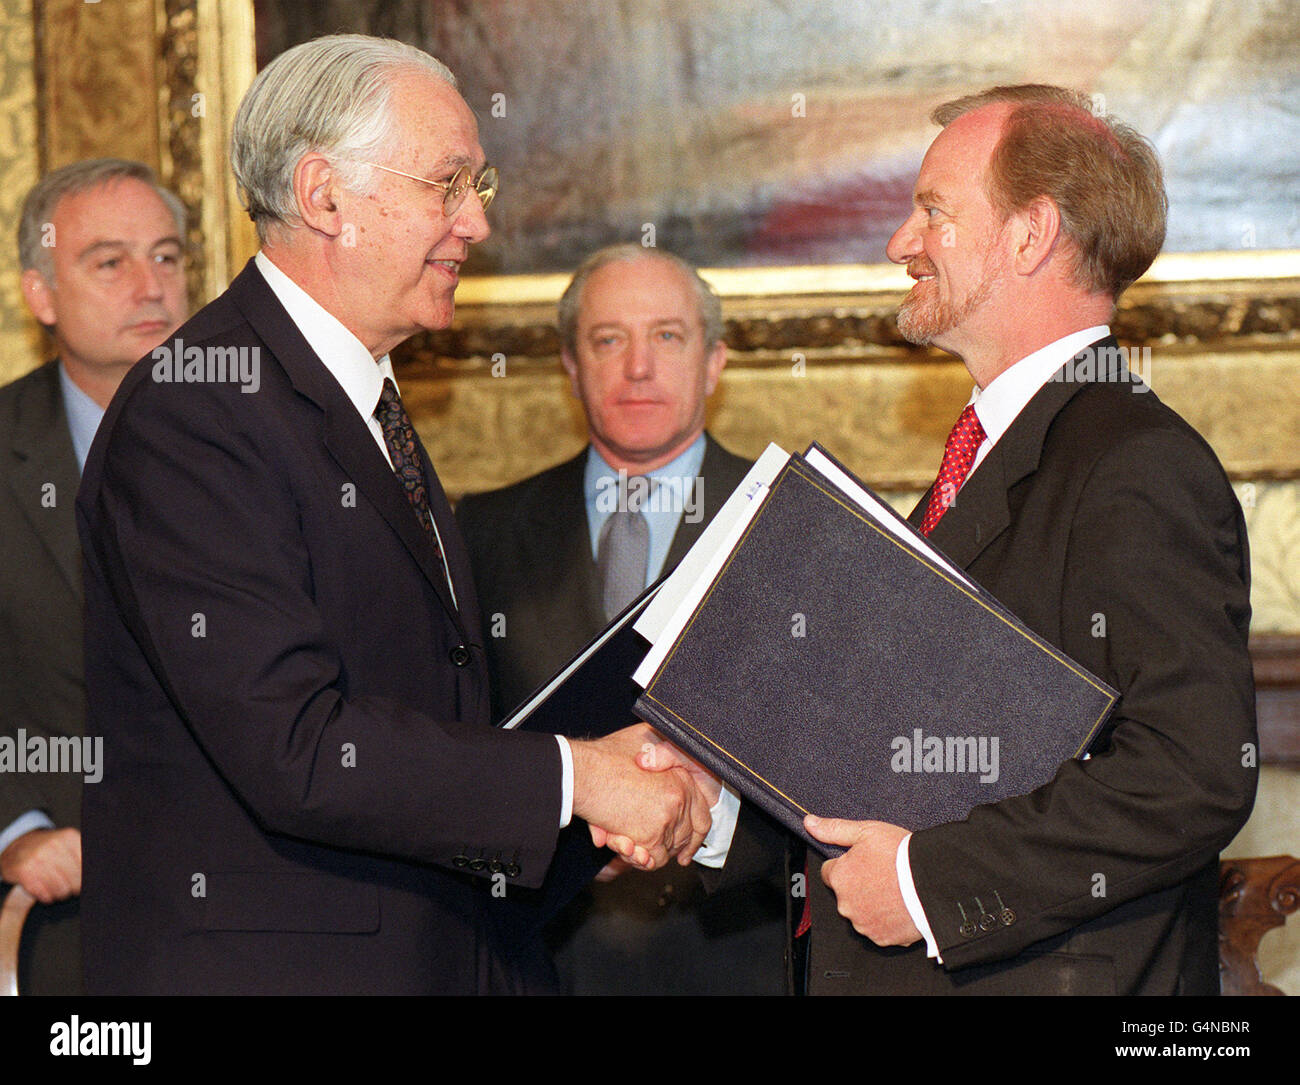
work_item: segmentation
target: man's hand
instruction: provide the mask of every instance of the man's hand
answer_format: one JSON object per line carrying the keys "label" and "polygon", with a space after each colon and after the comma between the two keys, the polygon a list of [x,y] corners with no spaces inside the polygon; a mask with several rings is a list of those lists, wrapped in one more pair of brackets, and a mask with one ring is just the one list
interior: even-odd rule
{"label": "man's hand", "polygon": [[649,737],[637,755],[636,763],[639,767],[648,771],[660,771],[679,766],[687,771],[711,807],[717,803],[721,790],[721,782],[710,772],[678,747],[648,727]]}
{"label": "man's hand", "polygon": [[654,733],[643,723],[595,741],[571,742],[574,772],[573,813],[589,823],[595,845],[611,847],[632,865],[642,869],[658,869],[674,856],[685,866],[700,846],[710,826],[709,804],[683,768],[651,773],[638,768],[634,758]]}
{"label": "man's hand", "polygon": [[880,946],[908,946],[922,937],[904,903],[897,876],[896,861],[898,846],[909,831],[884,822],[823,819],[810,815],[804,819],[805,828],[817,840],[850,848],[844,855],[824,863],[821,871],[822,881],[835,893],[838,912],[850,921],[856,931]]}
{"label": "man's hand", "polygon": [[82,859],[80,832],[75,828],[32,830],[15,839],[0,855],[0,879],[8,883],[20,885],[40,903],[51,904],[79,895],[81,888]]}

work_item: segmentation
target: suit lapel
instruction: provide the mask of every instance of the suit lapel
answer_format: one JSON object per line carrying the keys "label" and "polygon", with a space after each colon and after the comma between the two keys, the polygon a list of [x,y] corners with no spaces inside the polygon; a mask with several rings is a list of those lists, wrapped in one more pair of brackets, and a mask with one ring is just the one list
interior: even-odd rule
{"label": "suit lapel", "polygon": [[[1056,416],[1081,386],[1078,382],[1050,379],[1034,395],[958,492],[956,499],[932,532],[930,540],[960,567],[968,569],[980,555],[1012,523],[1008,494],[1017,483],[1037,470],[1048,429]],[[930,497],[929,490],[908,518],[917,527]],[[1091,345],[1075,358],[1115,345],[1115,339],[1110,338]]]}
{"label": "suit lapel", "polygon": [[588,451],[584,451],[552,473],[550,484],[540,496],[537,520],[537,553],[556,565],[555,583],[571,586],[564,594],[562,605],[566,612],[577,607],[580,628],[594,632],[605,627],[602,587],[590,544],[590,532],[584,492],[584,477]]}
{"label": "suit lapel", "polygon": [[[231,286],[230,297],[287,374],[296,391],[314,403],[324,414],[324,444],[332,457],[393,530],[432,585],[445,610],[466,643],[472,640],[450,593],[445,572],[428,535],[416,517],[403,488],[353,404],[301,334],[251,261]],[[422,446],[432,506],[445,505],[445,496]],[[453,529],[447,526],[447,517],[434,514],[444,540]],[[460,582],[468,586],[462,571]]]}
{"label": "suit lapel", "polygon": [[[49,553],[65,582],[78,600],[82,598],[80,563],[75,520],[75,499],[80,480],[60,388],[57,364],[52,363],[43,370],[49,378],[28,387],[18,411],[11,447],[14,459],[7,480],[18,506]],[[42,501],[46,484],[53,484],[54,507],[43,506]]]}

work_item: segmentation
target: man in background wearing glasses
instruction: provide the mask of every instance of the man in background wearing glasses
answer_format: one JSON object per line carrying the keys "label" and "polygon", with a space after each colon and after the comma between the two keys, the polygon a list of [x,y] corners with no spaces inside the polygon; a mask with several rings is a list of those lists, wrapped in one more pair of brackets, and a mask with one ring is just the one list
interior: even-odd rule
{"label": "man in background wearing glasses", "polygon": [[635,768],[638,729],[590,743],[492,729],[473,578],[450,509],[402,404],[387,353],[417,330],[448,326],[462,263],[490,230],[484,213],[497,188],[471,113],[438,61],[399,42],[340,35],[290,49],[262,72],[242,102],[231,137],[231,160],[263,248],[227,292],[131,372],[106,417],[88,461],[77,512],[86,554],[88,733],[104,735],[104,779],[85,802],[83,903],[87,989],[107,993],[465,993],[527,991],[536,978],[527,961],[503,950],[493,909],[502,897],[543,882],[562,826],[574,817],[636,841],[627,858],[645,868],[696,852],[710,823],[707,805],[683,772],[661,781]]}

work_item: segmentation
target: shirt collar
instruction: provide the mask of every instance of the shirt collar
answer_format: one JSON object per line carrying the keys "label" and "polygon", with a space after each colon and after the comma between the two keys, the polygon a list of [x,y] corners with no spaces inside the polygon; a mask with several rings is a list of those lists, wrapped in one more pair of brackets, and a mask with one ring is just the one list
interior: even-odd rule
{"label": "shirt collar", "polygon": [[[644,472],[645,476],[653,479],[668,478],[694,479],[699,475],[706,444],[705,438],[702,432],[691,445],[673,460],[649,472]],[[608,463],[593,443],[589,447],[584,476],[584,494],[589,504],[594,504],[601,480],[619,476],[619,472]],[[637,472],[628,472],[629,477],[635,476]]]}
{"label": "shirt collar", "polygon": [[84,470],[84,465],[96,432],[105,412],[96,402],[71,379],[61,361],[58,371],[67,422],[79,471]]}
{"label": "shirt collar", "polygon": [[1014,364],[1000,374],[982,390],[977,387],[970,398],[990,446],[1002,436],[1033,397],[1062,366],[1086,347],[1110,335],[1109,326],[1100,325],[1069,334],[1034,352]]}
{"label": "shirt collar", "polygon": [[[664,565],[675,534],[689,504],[693,517],[701,515],[700,492],[694,481],[699,477],[706,448],[706,439],[702,432],[687,449],[672,461],[646,474],[648,478],[662,480],[663,485],[654,490],[642,509],[648,525],[650,546],[647,565],[647,585],[657,578]],[[589,448],[584,474],[584,495],[593,559],[598,557],[600,531],[612,510],[608,506],[609,480],[618,476],[618,472],[606,461],[593,444]]]}
{"label": "shirt collar", "polygon": [[384,379],[395,379],[388,354],[376,361],[365,346],[342,323],[273,263],[264,252],[259,251],[254,258],[258,269],[310,346],[337,381],[363,418],[369,419],[376,409]]}

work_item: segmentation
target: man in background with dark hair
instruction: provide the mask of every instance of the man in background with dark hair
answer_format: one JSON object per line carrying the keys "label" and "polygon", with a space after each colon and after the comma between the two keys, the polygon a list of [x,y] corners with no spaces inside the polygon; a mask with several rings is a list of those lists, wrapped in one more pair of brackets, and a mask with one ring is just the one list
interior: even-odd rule
{"label": "man in background with dark hair", "polygon": [[[504,489],[463,499],[458,509],[481,601],[497,719],[513,709],[555,672],[636,595],[676,565],[748,470],[749,463],[726,451],[704,431],[706,400],[715,388],[726,358],[720,301],[694,268],[670,252],[623,243],[598,250],[581,263],[558,306],[562,362],[586,415],[591,444],[577,457]],[[782,993],[785,904],[780,887],[762,883],[706,899],[696,867],[670,866],[649,875],[631,872],[588,888],[550,927],[550,939],[566,989],[577,994],[637,994]]]}
{"label": "man in background with dark hair", "polygon": [[[82,653],[82,581],[73,505],[80,472],[102,414],[130,366],[171,334],[186,315],[183,206],[141,163],[109,158],[79,162],[51,172],[30,191],[23,206],[18,235],[23,297],[35,317],[50,331],[57,357],[0,390],[0,707],[0,734],[24,746],[34,739],[43,750],[53,740],[82,741],[85,711]],[[46,771],[32,772],[0,765],[0,880],[24,887],[38,901],[25,926],[19,978],[23,993],[76,993],[82,989],[77,899],[81,886],[80,806],[84,772],[51,771],[46,757]]]}

